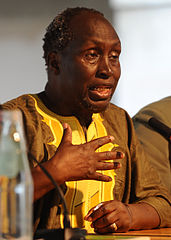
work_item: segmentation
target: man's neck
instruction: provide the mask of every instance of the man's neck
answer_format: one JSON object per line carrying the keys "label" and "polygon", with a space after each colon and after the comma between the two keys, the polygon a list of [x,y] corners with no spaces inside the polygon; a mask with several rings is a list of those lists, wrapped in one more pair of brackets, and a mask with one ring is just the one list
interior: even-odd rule
{"label": "man's neck", "polygon": [[62,106],[55,106],[50,100],[50,99],[45,92],[44,90],[43,92],[39,93],[38,96],[46,107],[53,112],[59,115],[64,116],[75,116],[78,120],[84,131],[85,133],[88,128],[90,124],[92,121],[92,113],[75,110],[75,112],[73,109],[72,113],[68,113],[67,111],[64,111],[64,107]]}

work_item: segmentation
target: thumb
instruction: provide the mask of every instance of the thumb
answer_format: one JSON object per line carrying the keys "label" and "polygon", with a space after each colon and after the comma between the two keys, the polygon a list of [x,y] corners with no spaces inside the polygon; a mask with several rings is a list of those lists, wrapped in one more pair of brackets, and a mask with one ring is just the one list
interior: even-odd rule
{"label": "thumb", "polygon": [[63,122],[63,127],[64,131],[63,132],[63,136],[61,142],[61,143],[64,142],[68,141],[69,142],[72,144],[72,131],[70,126],[68,125],[70,124],[64,123]]}

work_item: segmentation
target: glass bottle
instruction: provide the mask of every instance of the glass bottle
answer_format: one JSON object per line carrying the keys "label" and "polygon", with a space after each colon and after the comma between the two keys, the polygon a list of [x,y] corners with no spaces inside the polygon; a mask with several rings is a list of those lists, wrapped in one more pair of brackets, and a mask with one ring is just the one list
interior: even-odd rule
{"label": "glass bottle", "polygon": [[33,186],[32,179],[27,157],[26,150],[21,112],[19,110],[13,111],[0,110],[0,239],[6,240],[7,239],[13,239],[30,240],[33,238],[32,223],[32,215],[33,193]]}

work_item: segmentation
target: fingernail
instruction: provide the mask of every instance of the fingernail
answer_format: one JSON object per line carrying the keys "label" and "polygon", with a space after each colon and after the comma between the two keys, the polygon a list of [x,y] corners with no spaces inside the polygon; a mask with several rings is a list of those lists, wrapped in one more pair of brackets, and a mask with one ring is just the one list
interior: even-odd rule
{"label": "fingernail", "polygon": [[66,129],[67,128],[67,124],[65,123],[61,124],[63,125],[63,129]]}
{"label": "fingernail", "polygon": [[108,182],[113,180],[112,179],[111,177],[110,177],[109,176],[107,180]]}
{"label": "fingernail", "polygon": [[88,216],[87,221],[92,222],[92,218],[90,216],[89,218]]}
{"label": "fingernail", "polygon": [[114,141],[114,137],[113,136],[109,136],[109,139],[112,141]]}
{"label": "fingernail", "polygon": [[119,150],[116,154],[116,158],[123,158],[124,157],[124,153],[123,152],[119,152]]}
{"label": "fingernail", "polygon": [[92,217],[91,217],[88,215],[84,217],[84,220],[91,222],[92,222]]}
{"label": "fingernail", "polygon": [[121,167],[121,163],[117,162],[114,162],[114,168],[120,168]]}

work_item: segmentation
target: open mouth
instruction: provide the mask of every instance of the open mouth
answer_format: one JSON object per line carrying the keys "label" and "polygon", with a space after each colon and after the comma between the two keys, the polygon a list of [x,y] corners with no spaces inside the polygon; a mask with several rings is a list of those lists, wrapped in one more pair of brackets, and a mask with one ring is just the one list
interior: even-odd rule
{"label": "open mouth", "polygon": [[101,101],[106,100],[110,98],[111,98],[112,92],[112,86],[97,86],[93,87],[90,87],[89,90],[89,96],[91,100],[96,101]]}

